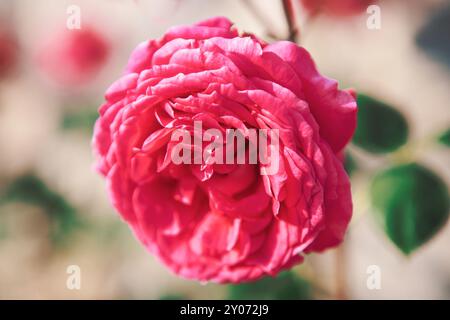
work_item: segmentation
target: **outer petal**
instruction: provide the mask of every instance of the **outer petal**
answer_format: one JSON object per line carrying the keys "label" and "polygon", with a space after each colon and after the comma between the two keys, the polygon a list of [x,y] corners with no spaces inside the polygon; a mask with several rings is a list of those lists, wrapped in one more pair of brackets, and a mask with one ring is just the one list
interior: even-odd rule
{"label": "outer petal", "polygon": [[341,243],[343,239],[352,215],[352,204],[350,184],[348,177],[344,169],[342,164],[338,158],[332,155],[330,151],[327,155],[329,164],[327,166],[329,170],[335,171],[336,174],[333,181],[328,183],[325,188],[325,210],[326,214],[325,219],[325,226],[313,243],[307,248],[306,252],[317,251],[321,251],[328,248],[333,247]]}
{"label": "outer petal", "polygon": [[306,99],[310,106],[311,111],[319,124],[321,136],[329,143],[335,153],[342,150],[352,137],[356,128],[356,122],[357,106],[356,101],[351,92],[339,90],[337,82],[320,75],[317,70],[315,64],[310,55],[306,50],[290,42],[284,41],[280,41],[266,47],[264,51],[270,51],[275,53],[290,64],[302,81]]}

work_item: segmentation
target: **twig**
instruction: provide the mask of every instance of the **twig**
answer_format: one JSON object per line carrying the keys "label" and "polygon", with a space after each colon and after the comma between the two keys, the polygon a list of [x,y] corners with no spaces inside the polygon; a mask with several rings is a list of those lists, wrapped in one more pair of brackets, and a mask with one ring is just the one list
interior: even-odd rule
{"label": "twig", "polygon": [[288,38],[289,41],[296,42],[297,38],[299,34],[299,30],[297,26],[296,19],[295,9],[292,0],[282,0],[283,7],[286,19],[288,26],[289,33]]}

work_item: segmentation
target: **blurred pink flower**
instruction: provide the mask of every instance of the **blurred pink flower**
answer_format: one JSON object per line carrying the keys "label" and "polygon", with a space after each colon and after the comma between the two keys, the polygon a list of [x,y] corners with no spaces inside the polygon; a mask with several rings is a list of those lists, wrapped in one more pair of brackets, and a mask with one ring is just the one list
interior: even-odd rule
{"label": "blurred pink flower", "polygon": [[0,29],[0,79],[4,78],[10,74],[17,64],[19,51],[17,41],[14,35],[9,30],[5,29]]}
{"label": "blurred pink flower", "polygon": [[321,13],[332,16],[348,16],[360,14],[365,12],[368,6],[377,2],[377,0],[300,0],[304,8],[311,14],[316,14]]}
{"label": "blurred pink flower", "polygon": [[110,53],[110,47],[108,42],[102,34],[90,27],[84,27],[81,29],[70,30],[66,29],[55,34],[44,45],[41,49],[38,56],[40,65],[44,72],[54,81],[63,86],[81,85],[93,79],[101,69],[105,63]]}
{"label": "blurred pink flower", "polygon": [[[184,277],[205,281],[237,283],[275,274],[303,261],[303,254],[336,246],[341,242],[352,214],[352,206],[349,180],[338,157],[352,136],[356,125],[356,102],[352,92],[339,90],[336,81],[320,76],[308,51],[290,42],[283,41],[267,44],[254,36],[240,35],[228,19],[217,17],[189,26],[172,27],[162,38],[141,43],[131,55],[125,74],[108,89],[95,126],[93,145],[98,160],[97,168],[106,178],[111,201],[142,243],[174,272]],[[280,146],[278,155],[279,169],[274,175],[260,175],[261,164],[221,164],[204,162],[200,164],[176,164],[170,159],[174,145],[170,135],[179,128],[193,134],[194,121],[202,121],[204,129],[269,128],[280,130]]]}

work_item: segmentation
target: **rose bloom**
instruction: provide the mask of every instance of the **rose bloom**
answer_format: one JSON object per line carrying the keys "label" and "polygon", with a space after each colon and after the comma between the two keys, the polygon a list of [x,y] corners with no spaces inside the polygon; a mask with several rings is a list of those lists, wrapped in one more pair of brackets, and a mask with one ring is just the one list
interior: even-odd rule
{"label": "rose bloom", "polygon": [[83,26],[83,28],[70,30],[66,29],[51,36],[41,49],[38,57],[41,68],[52,80],[61,85],[66,86],[81,85],[91,80],[95,77],[107,60],[110,51],[109,44],[103,35],[91,27]]}
{"label": "rose bloom", "polygon": [[[252,35],[240,35],[228,19],[217,17],[193,25],[170,28],[162,38],[141,43],[132,53],[124,75],[107,90],[94,131],[93,146],[98,159],[97,168],[106,178],[111,201],[142,243],[175,273],[186,278],[223,283],[255,280],[266,275],[273,275],[302,261],[304,254],[336,246],[341,242],[352,214],[352,205],[349,180],[339,157],[355,131],[357,106],[352,92],[339,90],[336,81],[320,76],[308,51],[286,40],[269,45]],[[175,147],[170,135],[177,129],[193,131],[193,121],[202,121],[203,129],[279,129],[279,170],[274,175],[260,175],[260,164],[173,164],[170,151]]]}
{"label": "rose bloom", "polygon": [[366,11],[369,6],[378,1],[374,0],[300,0],[304,8],[311,14],[323,13],[332,16],[348,16],[360,14]]}

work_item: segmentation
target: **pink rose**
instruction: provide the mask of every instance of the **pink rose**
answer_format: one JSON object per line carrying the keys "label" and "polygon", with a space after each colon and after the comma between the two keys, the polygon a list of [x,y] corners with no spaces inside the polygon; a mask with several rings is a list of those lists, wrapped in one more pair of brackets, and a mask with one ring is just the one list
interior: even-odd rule
{"label": "pink rose", "polygon": [[366,11],[368,7],[376,2],[376,0],[300,0],[304,8],[312,14],[323,13],[332,16],[348,16],[360,14]]}
{"label": "pink rose", "polygon": [[71,30],[65,29],[55,34],[44,44],[39,53],[39,63],[45,73],[58,84],[66,86],[81,85],[93,79],[97,74],[106,61],[110,51],[109,44],[102,34],[91,27],[82,27],[84,28]]}
{"label": "pink rose", "polygon": [[[284,41],[267,44],[252,35],[240,35],[228,19],[217,17],[192,25],[171,28],[161,39],[147,41],[139,45],[132,54],[124,75],[108,89],[95,126],[93,146],[98,159],[97,168],[106,178],[111,201],[142,243],[174,272],[186,278],[223,283],[249,281],[268,275],[273,275],[302,261],[304,253],[319,251],[338,245],[342,240],[352,213],[352,205],[349,180],[338,157],[355,130],[357,106],[352,92],[339,90],[336,81],[320,76],[308,51],[292,43]],[[170,155],[174,146],[170,135],[177,129],[192,131],[194,121],[202,121],[203,129],[250,128],[276,128],[280,131],[279,168],[275,175],[261,175],[257,164],[173,164]]]}

